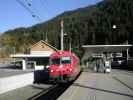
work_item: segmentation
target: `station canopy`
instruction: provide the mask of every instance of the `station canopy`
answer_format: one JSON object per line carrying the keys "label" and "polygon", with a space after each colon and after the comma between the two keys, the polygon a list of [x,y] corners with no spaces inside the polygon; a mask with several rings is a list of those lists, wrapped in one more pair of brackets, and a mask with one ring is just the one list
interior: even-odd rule
{"label": "station canopy", "polygon": [[85,51],[84,55],[82,59],[83,60],[87,59],[92,56],[93,53],[101,53],[101,54],[105,52],[108,53],[119,53],[123,51],[125,51],[131,47],[133,46],[133,45],[84,45],[82,46]]}
{"label": "station canopy", "polygon": [[86,50],[84,51],[96,53],[111,52],[120,52],[125,51],[129,48],[133,46],[133,45],[83,45],[82,47]]}

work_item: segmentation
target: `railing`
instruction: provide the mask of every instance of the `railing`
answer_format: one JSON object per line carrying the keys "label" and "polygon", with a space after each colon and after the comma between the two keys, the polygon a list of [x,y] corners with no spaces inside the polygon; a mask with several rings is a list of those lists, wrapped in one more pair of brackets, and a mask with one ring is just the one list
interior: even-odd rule
{"label": "railing", "polygon": [[18,61],[21,61],[21,59],[11,58],[0,58],[0,64],[11,64]]}

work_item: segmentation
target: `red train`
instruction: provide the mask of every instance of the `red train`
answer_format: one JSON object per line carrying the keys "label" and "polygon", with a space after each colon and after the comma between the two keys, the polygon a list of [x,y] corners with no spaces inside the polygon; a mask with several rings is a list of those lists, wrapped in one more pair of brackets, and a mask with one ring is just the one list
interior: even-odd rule
{"label": "red train", "polygon": [[52,80],[59,81],[63,82],[61,81],[70,81],[74,80],[79,73],[80,71],[80,69],[78,65],[78,57],[74,54],[68,51],[60,51],[53,53],[50,57],[50,62],[49,71],[50,79]]}

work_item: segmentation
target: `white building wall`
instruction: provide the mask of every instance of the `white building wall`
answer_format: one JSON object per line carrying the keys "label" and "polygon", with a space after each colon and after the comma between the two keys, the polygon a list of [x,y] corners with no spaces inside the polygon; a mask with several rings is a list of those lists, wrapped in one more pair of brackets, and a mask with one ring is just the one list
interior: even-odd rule
{"label": "white building wall", "polygon": [[49,56],[54,52],[48,51],[31,51],[30,54],[33,55],[31,54],[42,55]]}

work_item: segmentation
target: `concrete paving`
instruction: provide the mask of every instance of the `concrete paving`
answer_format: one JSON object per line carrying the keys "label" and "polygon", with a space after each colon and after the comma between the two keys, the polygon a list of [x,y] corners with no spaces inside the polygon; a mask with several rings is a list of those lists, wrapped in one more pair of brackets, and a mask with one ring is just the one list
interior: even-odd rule
{"label": "concrete paving", "polygon": [[[79,78],[74,83],[71,87],[64,92],[64,94],[59,97],[58,100],[133,100],[133,90],[130,88],[129,88],[132,84],[132,80],[131,81],[132,77],[124,78],[123,76],[117,76],[117,73],[113,74],[115,73],[105,74],[99,73],[87,72],[83,72]],[[129,81],[129,86],[128,88],[127,86],[125,82],[124,84],[114,78],[114,75],[118,77],[118,78],[123,81],[125,78],[127,79],[125,80],[126,82],[130,80],[131,82],[131,84]],[[122,79],[119,78],[123,77],[122,78]],[[123,73],[122,75],[124,75]]]}
{"label": "concrete paving", "polygon": [[7,92],[2,94],[0,94],[0,100],[26,100],[30,98],[39,93],[45,89],[49,88],[49,87],[53,85],[40,84],[36,84],[34,85],[30,85],[20,88],[16,89],[12,91]]}
{"label": "concrete paving", "polygon": [[24,72],[24,70],[10,69],[1,69],[0,67],[0,78],[12,76],[17,75],[28,73],[32,72],[33,71],[25,70]]}
{"label": "concrete paving", "polygon": [[117,70],[113,70],[112,73],[112,77],[113,77],[121,83],[126,86],[132,90],[133,90],[133,71],[129,71]]}
{"label": "concrete paving", "polygon": [[[112,72],[110,74],[96,73],[93,72],[89,70],[90,71],[85,70],[76,81],[57,99],[60,100],[133,100],[133,91],[132,87],[133,81],[133,73],[131,72],[116,70],[112,70]],[[30,85],[7,92],[0,95],[0,100],[26,100],[37,94],[45,89],[46,89],[52,85],[40,84],[41,85],[34,84],[36,85]]]}

